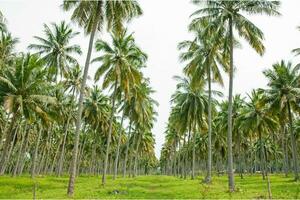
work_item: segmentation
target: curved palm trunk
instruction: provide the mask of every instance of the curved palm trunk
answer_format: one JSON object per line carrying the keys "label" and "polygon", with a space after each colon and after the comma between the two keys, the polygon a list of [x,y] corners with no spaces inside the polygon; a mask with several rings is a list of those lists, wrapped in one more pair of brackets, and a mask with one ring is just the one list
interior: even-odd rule
{"label": "curved palm trunk", "polygon": [[108,137],[107,139],[106,152],[105,156],[103,172],[102,181],[102,185],[105,185],[106,183],[106,176],[108,163],[108,159],[109,155],[110,145],[112,130],[112,126],[114,114],[115,108],[116,92],[117,84],[117,80],[115,80],[114,91],[113,91],[112,108],[110,117],[109,128]]}
{"label": "curved palm trunk", "polygon": [[229,187],[229,191],[232,192],[235,190],[234,178],[233,167],[233,162],[232,143],[232,105],[233,101],[232,97],[233,93],[233,31],[232,18],[229,18],[229,31],[230,55],[230,60],[229,79],[229,85],[228,110],[228,131],[227,138],[228,158],[228,173]]}
{"label": "curved palm trunk", "polygon": [[94,39],[97,27],[98,18],[99,18],[101,10],[101,5],[102,1],[99,1],[97,7],[97,15],[93,29],[90,35],[88,50],[86,59],[85,64],[83,77],[82,82],[80,88],[80,92],[78,104],[78,109],[76,121],[75,137],[74,146],[71,164],[70,170],[70,174],[68,188],[67,192],[68,196],[72,196],[74,192],[75,180],[76,175],[77,159],[79,141],[80,137],[81,123],[81,119],[83,107],[83,101],[85,89],[88,73],[91,56],[93,47]]}
{"label": "curved palm trunk", "polygon": [[121,140],[121,133],[123,125],[123,121],[125,116],[124,110],[123,113],[120,126],[121,127],[119,131],[119,136],[118,140],[117,149],[115,161],[114,166],[114,173],[113,180],[115,180],[117,176],[118,169],[119,155]]}
{"label": "curved palm trunk", "polygon": [[288,107],[288,113],[290,129],[291,142],[292,150],[294,172],[295,177],[295,181],[297,181],[299,180],[298,167],[298,162],[297,149],[297,145],[293,129],[293,125],[292,116],[290,105],[290,104],[289,100],[287,103]]}
{"label": "curved palm trunk", "polygon": [[208,85],[209,94],[208,103],[208,153],[207,170],[207,175],[205,181],[206,183],[210,183],[211,182],[212,160],[212,152],[211,135],[212,124],[211,107],[211,75],[209,63],[207,67]]}

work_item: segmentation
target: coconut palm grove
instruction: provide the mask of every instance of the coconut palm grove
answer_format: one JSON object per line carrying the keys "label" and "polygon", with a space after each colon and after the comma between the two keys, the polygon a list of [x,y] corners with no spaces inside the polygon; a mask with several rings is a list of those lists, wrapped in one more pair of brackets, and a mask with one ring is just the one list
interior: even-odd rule
{"label": "coconut palm grove", "polygon": [[[98,0],[94,1],[76,0],[63,0],[56,6],[70,16],[69,21],[64,20],[44,24],[40,32],[33,36],[25,51],[19,49],[17,45],[23,42],[8,27],[13,22],[0,6],[0,199],[7,199],[156,199],[300,199],[300,64],[285,58],[272,57],[273,65],[267,67],[261,72],[267,85],[244,93],[235,93],[234,88],[241,83],[233,82],[240,67],[236,63],[235,50],[250,49],[263,58],[266,51],[264,31],[252,20],[264,15],[270,19],[282,17],[281,6],[287,2],[260,0],[193,0],[188,3],[196,8],[190,14],[189,23],[184,26],[192,37],[177,42],[178,61],[182,67],[180,75],[172,74],[176,87],[169,99],[169,117],[162,132],[156,133],[153,129],[161,112],[158,100],[153,97],[158,89],[151,86],[151,78],[144,73],[145,69],[152,70],[147,61],[151,55],[142,48],[143,41],[137,42],[134,31],[127,27],[143,14],[142,2],[135,0]],[[159,133],[165,138],[159,155],[155,155],[155,137]],[[81,32],[87,39],[86,48],[76,42]],[[300,47],[289,51],[291,57],[300,57]],[[284,35],[282,39],[293,44],[288,35]],[[27,29],[34,25],[27,21]],[[253,81],[257,76],[249,74]]]}

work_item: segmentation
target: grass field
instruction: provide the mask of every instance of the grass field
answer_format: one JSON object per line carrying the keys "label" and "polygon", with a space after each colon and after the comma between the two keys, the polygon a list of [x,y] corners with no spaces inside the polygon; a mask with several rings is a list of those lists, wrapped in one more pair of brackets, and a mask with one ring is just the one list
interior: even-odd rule
{"label": "grass field", "polygon": [[[220,198],[256,199],[267,198],[267,183],[258,175],[253,176],[246,176],[243,180],[236,176],[236,185],[237,191],[231,194],[227,191],[227,176],[218,177],[214,177],[212,185],[206,185],[201,183],[201,176],[194,180],[184,180],[176,177],[160,176],[142,176],[135,178],[123,178],[113,181],[109,178],[106,187],[101,186],[101,178],[84,176],[77,178],[74,198],[112,198],[159,199],[175,198],[179,199]],[[57,178],[52,176],[42,177],[37,177],[34,181],[27,176],[14,178],[5,176],[0,178],[0,199],[29,199],[33,197],[33,186],[35,181],[37,183],[36,198],[69,198],[66,194],[68,177]],[[292,178],[285,178],[281,175],[271,175],[273,199],[300,199],[300,183],[293,182]]]}

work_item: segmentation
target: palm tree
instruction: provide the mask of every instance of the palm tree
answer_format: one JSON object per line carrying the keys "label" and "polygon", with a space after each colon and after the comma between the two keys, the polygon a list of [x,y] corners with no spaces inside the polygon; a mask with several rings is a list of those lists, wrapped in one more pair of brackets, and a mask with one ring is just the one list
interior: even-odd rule
{"label": "palm tree", "polygon": [[111,110],[109,130],[106,148],[106,155],[104,163],[104,167],[102,181],[103,186],[106,181],[106,174],[111,136],[113,118],[115,110],[115,104],[116,100],[117,88],[120,87],[125,97],[129,96],[131,88],[141,83],[141,73],[139,72],[139,68],[144,66],[147,56],[137,47],[135,43],[132,35],[126,35],[126,30],[120,35],[112,34],[112,45],[102,40],[98,40],[96,43],[96,49],[98,52],[102,52],[102,55],[94,59],[93,62],[100,62],[101,66],[97,70],[95,74],[95,80],[97,81],[104,75],[103,85],[103,89],[105,89],[111,85],[113,89],[112,94],[112,110]]}
{"label": "palm tree", "polygon": [[[252,132],[257,133],[260,144],[260,145],[262,148],[263,135],[264,134],[270,133],[276,131],[278,123],[276,117],[274,117],[268,108],[264,101],[265,97],[263,95],[263,91],[257,91],[253,90],[250,97],[250,95],[249,94],[250,101],[251,102],[247,103],[245,108],[241,116],[242,123],[241,127],[247,130],[252,130]],[[261,169],[263,177],[263,180],[265,177],[265,162],[264,151],[261,147],[260,155]]]}
{"label": "palm tree", "polygon": [[[188,147],[189,143],[190,134],[192,133],[193,140],[195,143],[196,133],[198,129],[199,131],[202,126],[203,128],[203,122],[205,118],[205,114],[209,112],[207,111],[208,105],[208,99],[203,89],[203,85],[199,84],[196,86],[191,85],[191,78],[187,77],[188,78],[181,78],[176,75],[175,79],[180,82],[177,85],[177,90],[173,96],[172,100],[178,107],[179,105],[180,111],[181,119],[185,119],[181,123],[185,126],[188,133]],[[195,152],[195,146],[193,142],[192,166],[192,179],[194,179]],[[185,155],[186,157],[189,155]]]}
{"label": "palm tree", "polygon": [[12,37],[11,33],[2,31],[1,33],[0,40],[0,68],[1,70],[6,67],[11,65],[13,60],[16,56],[15,49],[16,44],[20,41],[16,38]]}
{"label": "palm tree", "polygon": [[5,110],[11,115],[10,119],[11,119],[9,128],[7,130],[6,135],[6,139],[1,158],[0,165],[1,166],[0,173],[3,174],[5,170],[7,161],[6,159],[9,146],[12,139],[12,133],[15,128],[16,124],[16,120],[20,117],[24,116],[26,118],[35,118],[35,115],[44,120],[45,121],[49,121],[49,118],[45,110],[47,108],[47,104],[56,104],[56,99],[48,95],[47,90],[48,92],[50,88],[49,84],[45,79],[45,70],[43,70],[44,63],[42,59],[37,56],[26,54],[28,55],[23,55],[17,59],[15,63],[14,70],[6,69],[0,77],[0,100],[4,105]]}
{"label": "palm tree", "polygon": [[198,84],[206,78],[208,85],[208,150],[207,175],[205,181],[207,183],[211,183],[212,153],[211,137],[212,127],[211,104],[212,101],[211,94],[211,84],[213,80],[223,86],[223,82],[219,67],[220,63],[223,68],[224,72],[228,70],[228,65],[224,55],[223,56],[224,38],[224,30],[214,30],[212,26],[211,28],[208,21],[204,21],[197,29],[193,28],[193,30],[196,34],[196,38],[192,41],[184,41],[179,44],[179,49],[187,49],[187,51],[182,53],[180,57],[184,61],[188,61],[188,63],[184,70],[186,74],[192,76],[192,84]]}
{"label": "palm tree", "polygon": [[278,8],[280,4],[279,1],[253,0],[255,1],[238,1],[216,0],[210,0],[204,1],[194,0],[193,3],[197,5],[204,3],[204,7],[200,9],[193,13],[194,18],[190,26],[195,27],[207,20],[217,26],[225,27],[227,31],[226,35],[228,36],[228,42],[230,58],[229,79],[229,95],[228,99],[229,103],[228,112],[228,137],[227,141],[228,145],[228,167],[229,189],[232,193],[234,190],[233,159],[232,150],[232,104],[233,82],[233,65],[234,67],[233,58],[233,49],[234,37],[233,28],[235,28],[239,35],[249,42],[253,49],[257,51],[261,56],[264,51],[264,47],[262,43],[263,37],[262,31],[243,15],[242,16],[242,12],[248,14],[256,14],[279,15]]}
{"label": "palm tree", "polygon": [[6,20],[1,11],[0,12],[0,32],[6,32],[7,31],[6,28],[7,30],[6,24]]}
{"label": "palm tree", "polygon": [[269,87],[266,91],[268,95],[267,99],[272,107],[280,111],[280,119],[288,119],[289,124],[291,141],[294,172],[295,180],[299,180],[298,158],[297,151],[297,145],[295,137],[295,133],[293,129],[294,125],[293,124],[293,111],[298,113],[298,102],[300,95],[300,90],[299,81],[300,83],[299,65],[293,67],[291,62],[286,62],[282,60],[281,62],[274,64],[272,69],[266,70],[262,73],[268,78],[268,85]]}
{"label": "palm tree", "polygon": [[70,42],[75,36],[79,34],[79,32],[74,32],[71,28],[67,23],[63,21],[59,24],[51,23],[51,29],[48,25],[44,24],[44,30],[45,38],[37,36],[33,36],[37,40],[37,44],[32,44],[27,48],[31,49],[36,50],[36,53],[43,56],[43,58],[47,64],[48,68],[48,77],[52,80],[54,76],[54,79],[56,82],[59,74],[62,79],[69,70],[71,64],[77,64],[77,61],[74,55],[81,55],[81,49],[79,45],[71,45]]}
{"label": "palm tree", "polygon": [[114,29],[115,30],[120,30],[122,26],[122,22],[132,19],[133,17],[141,15],[142,11],[139,5],[136,1],[109,1],[105,0],[93,1],[87,1],[81,0],[69,1],[65,0],[63,4],[64,10],[68,11],[74,9],[71,19],[84,28],[86,34],[90,35],[88,50],[85,64],[80,93],[78,104],[78,112],[76,122],[76,126],[74,147],[72,165],[71,163],[70,177],[68,191],[69,196],[73,195],[74,191],[75,178],[76,172],[77,160],[77,156],[79,140],[79,136],[81,125],[81,119],[83,104],[84,91],[88,74],[89,65],[91,57],[92,50],[94,43],[94,39],[96,32],[101,30],[104,25],[107,25],[108,30]]}
{"label": "palm tree", "polygon": [[72,96],[76,99],[80,91],[80,86],[82,82],[82,73],[81,69],[79,65],[75,65],[74,67],[70,69],[70,71],[66,74],[65,78],[62,82],[62,85],[65,87],[66,91],[70,92],[71,94],[75,94]]}

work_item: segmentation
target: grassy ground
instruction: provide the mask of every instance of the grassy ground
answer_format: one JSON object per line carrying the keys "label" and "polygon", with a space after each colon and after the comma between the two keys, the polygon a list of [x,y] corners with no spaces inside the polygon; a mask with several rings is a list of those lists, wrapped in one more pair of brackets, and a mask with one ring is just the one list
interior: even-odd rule
{"label": "grassy ground", "polygon": [[[161,176],[142,176],[135,178],[123,178],[113,181],[109,178],[106,187],[101,187],[101,177],[90,177],[84,176],[77,178],[74,198],[117,198],[154,199],[167,199],[175,198],[179,199],[210,198],[225,198],[252,199],[267,198],[267,183],[258,175],[253,176],[247,176],[242,180],[236,176],[236,182],[237,192],[230,194],[227,189],[227,176],[217,177],[213,177],[213,183],[209,185],[202,184],[200,176],[195,180],[184,180],[175,177]],[[34,181],[27,176],[14,178],[6,176],[0,178],[0,199],[19,199],[32,198]],[[59,178],[48,176],[46,177],[39,177],[35,179],[37,183],[36,198],[68,198],[66,194],[67,189],[68,177]],[[300,199],[300,183],[293,182],[291,178],[285,178],[281,175],[273,175],[271,177],[273,198],[279,198]]]}

